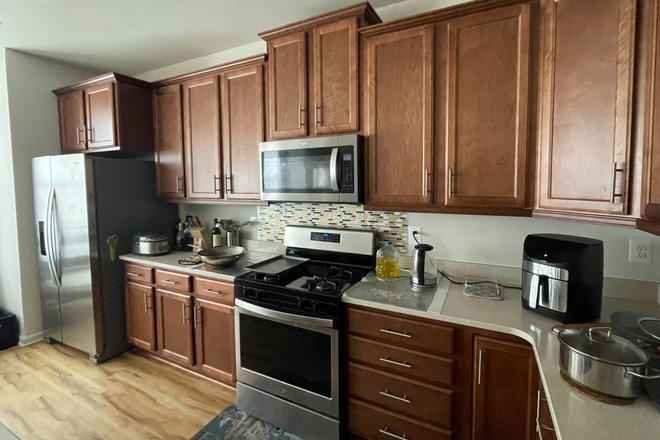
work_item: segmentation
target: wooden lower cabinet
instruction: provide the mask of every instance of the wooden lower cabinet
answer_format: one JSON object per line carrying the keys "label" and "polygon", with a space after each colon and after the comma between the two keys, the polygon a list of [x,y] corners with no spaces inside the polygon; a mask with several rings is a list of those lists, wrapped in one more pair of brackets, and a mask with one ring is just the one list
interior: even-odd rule
{"label": "wooden lower cabinet", "polygon": [[127,337],[129,342],[138,347],[150,351],[156,351],[156,332],[154,302],[154,288],[150,286],[128,281],[125,284],[126,307]]}
{"label": "wooden lower cabinet", "polygon": [[233,383],[235,378],[234,333],[234,312],[233,307],[202,299],[195,299],[194,320],[196,347],[196,361],[197,369],[205,375],[224,382]]}
{"label": "wooden lower cabinet", "polygon": [[193,351],[193,341],[192,298],[190,295],[181,294],[157,289],[158,333],[159,353],[166,359],[188,366],[193,366],[194,362]]}
{"label": "wooden lower cabinet", "polygon": [[472,427],[472,440],[530,440],[535,438],[536,427],[534,421],[536,412],[538,375],[533,349],[527,344],[495,339],[488,337],[476,336],[474,340],[474,357]]}

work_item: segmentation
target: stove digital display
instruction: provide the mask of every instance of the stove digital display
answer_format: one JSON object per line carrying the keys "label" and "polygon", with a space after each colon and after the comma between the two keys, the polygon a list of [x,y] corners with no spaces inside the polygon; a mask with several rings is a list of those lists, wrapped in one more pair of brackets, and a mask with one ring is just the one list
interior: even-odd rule
{"label": "stove digital display", "polygon": [[335,243],[340,243],[341,235],[339,234],[332,233],[328,233],[312,232],[311,235],[311,241],[317,241]]}

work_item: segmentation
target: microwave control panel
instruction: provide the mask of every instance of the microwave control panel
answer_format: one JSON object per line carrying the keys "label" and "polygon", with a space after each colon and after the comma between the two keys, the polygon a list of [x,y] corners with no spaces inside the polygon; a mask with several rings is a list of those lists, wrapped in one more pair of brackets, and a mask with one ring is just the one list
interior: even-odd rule
{"label": "microwave control panel", "polygon": [[340,147],[339,155],[340,153],[341,179],[340,193],[353,193],[355,190],[355,155],[354,148],[350,146]]}

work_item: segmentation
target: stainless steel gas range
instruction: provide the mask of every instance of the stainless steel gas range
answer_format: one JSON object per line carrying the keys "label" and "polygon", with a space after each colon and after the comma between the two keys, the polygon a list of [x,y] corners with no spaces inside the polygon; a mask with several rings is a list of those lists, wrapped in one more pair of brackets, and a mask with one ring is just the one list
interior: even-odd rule
{"label": "stainless steel gas range", "polygon": [[235,279],[237,383],[237,408],[305,439],[332,440],[339,439],[341,430],[340,407],[343,375],[340,370],[343,363],[340,359],[343,345],[341,299],[341,294],[375,267],[375,235],[373,231],[290,226],[285,231],[286,254],[251,266],[252,271]]}

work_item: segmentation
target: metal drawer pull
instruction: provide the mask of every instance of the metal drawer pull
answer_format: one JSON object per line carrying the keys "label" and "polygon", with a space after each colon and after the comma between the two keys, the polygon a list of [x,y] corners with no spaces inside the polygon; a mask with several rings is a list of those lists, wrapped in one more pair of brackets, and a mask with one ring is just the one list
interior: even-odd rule
{"label": "metal drawer pull", "polygon": [[538,418],[536,418],[536,430],[538,434],[539,440],[543,440],[543,438],[541,430],[541,426]]}
{"label": "metal drawer pull", "polygon": [[413,337],[406,332],[402,333],[394,331],[392,331],[387,328],[383,329],[380,329],[380,332],[402,337],[410,338]]}
{"label": "metal drawer pull", "polygon": [[411,368],[411,365],[407,364],[407,361],[404,361],[403,363],[391,360],[387,357],[383,358],[379,358],[380,361],[392,364],[403,367],[410,368]]}
{"label": "metal drawer pull", "polygon": [[406,434],[404,432],[403,436],[399,436],[388,431],[388,427],[387,427],[383,430],[384,429],[379,429],[380,434],[381,433],[400,440],[407,440]]}
{"label": "metal drawer pull", "polygon": [[203,289],[202,292],[218,295],[222,294],[222,292],[210,289]]}
{"label": "metal drawer pull", "polygon": [[178,282],[165,279],[166,280],[161,280],[162,283],[174,285],[178,284]]}
{"label": "metal drawer pull", "polygon": [[183,321],[184,326],[188,320],[189,319],[187,315],[186,310],[187,305],[184,303],[182,303]]}
{"label": "metal drawer pull", "polygon": [[481,379],[482,361],[482,352],[483,351],[479,350],[478,363],[478,385],[482,384],[481,383]]}
{"label": "metal drawer pull", "polygon": [[379,394],[390,398],[410,404],[412,402],[406,398],[407,396],[408,395],[404,395],[404,397],[399,397],[388,393],[388,389],[384,390],[386,391],[380,391]]}
{"label": "metal drawer pull", "polygon": [[126,275],[136,277],[141,277],[144,275],[140,274],[131,272],[126,272]]}
{"label": "metal drawer pull", "polygon": [[146,314],[148,312],[147,297],[148,296],[145,292],[144,297],[144,313]]}
{"label": "metal drawer pull", "polygon": [[547,431],[555,431],[554,428],[550,427],[539,422],[540,428]]}

